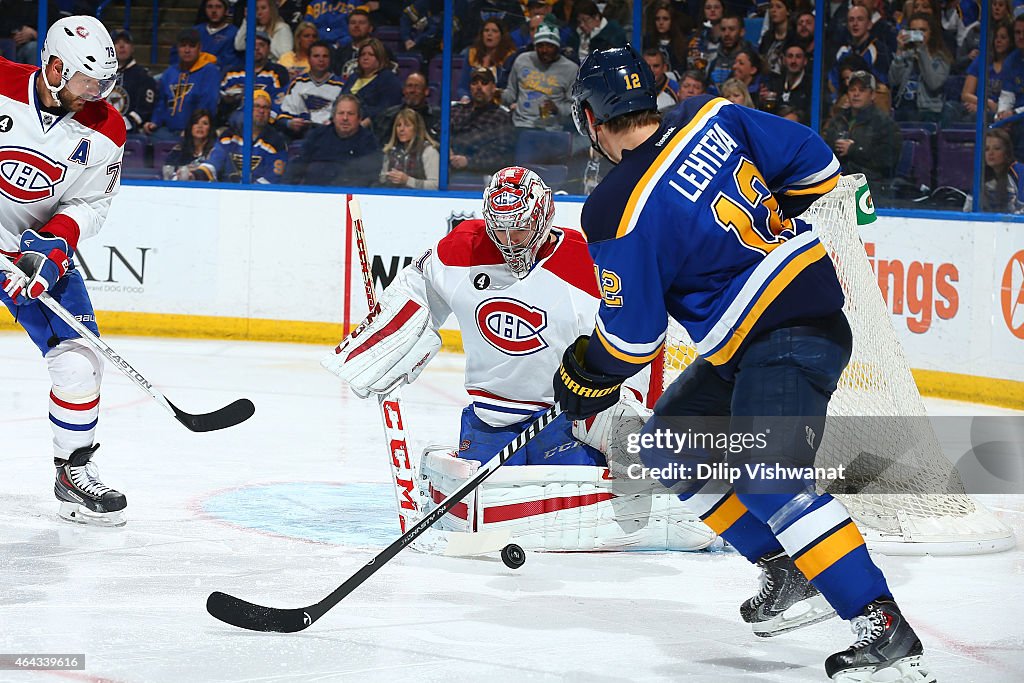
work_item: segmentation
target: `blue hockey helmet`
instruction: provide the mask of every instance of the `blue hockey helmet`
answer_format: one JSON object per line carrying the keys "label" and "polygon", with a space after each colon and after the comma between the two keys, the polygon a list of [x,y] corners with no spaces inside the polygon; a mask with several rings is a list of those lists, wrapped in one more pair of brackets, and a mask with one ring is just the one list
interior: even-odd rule
{"label": "blue hockey helmet", "polygon": [[638,111],[657,111],[657,92],[654,75],[646,62],[629,44],[623,47],[591,52],[578,71],[571,93],[573,100],[573,118],[578,131],[596,144],[592,125],[602,124],[615,117]]}

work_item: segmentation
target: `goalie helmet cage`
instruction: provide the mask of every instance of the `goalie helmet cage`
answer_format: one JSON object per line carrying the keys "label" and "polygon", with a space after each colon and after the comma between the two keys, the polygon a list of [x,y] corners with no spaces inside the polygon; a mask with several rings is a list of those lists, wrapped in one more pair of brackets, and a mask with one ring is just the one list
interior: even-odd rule
{"label": "goalie helmet cage", "polygon": [[[892,555],[960,555],[998,552],[1015,546],[1013,532],[982,505],[966,494],[958,474],[941,450],[898,338],[857,230],[855,196],[858,183],[854,177],[842,177],[836,189],[815,202],[802,217],[812,224],[833,261],[846,296],[845,312],[854,333],[853,355],[829,404],[828,416],[871,416],[855,424],[850,420],[830,420],[814,464],[825,467],[846,466],[845,493],[834,492],[849,510],[873,550]],[[663,353],[652,363],[652,400],[671,383],[697,354],[688,335],[676,321],[670,319]],[[819,490],[830,490],[819,481]],[[916,416],[922,419],[901,419],[906,416]]]}

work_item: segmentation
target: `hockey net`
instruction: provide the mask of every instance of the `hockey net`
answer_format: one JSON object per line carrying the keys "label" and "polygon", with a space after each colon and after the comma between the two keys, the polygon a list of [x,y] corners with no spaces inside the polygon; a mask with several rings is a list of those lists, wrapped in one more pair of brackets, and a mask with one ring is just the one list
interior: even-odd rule
{"label": "hockey net", "polygon": [[[1011,530],[965,492],[960,477],[942,451],[906,359],[857,231],[856,210],[857,181],[844,176],[835,190],[818,200],[802,217],[812,224],[833,260],[846,296],[845,311],[854,333],[854,352],[828,408],[830,417],[871,416],[863,420],[830,419],[814,464],[825,467],[846,466],[841,491],[833,481],[829,489],[820,481],[818,490],[827,490],[845,503],[871,547],[886,554],[976,554],[1001,551],[1015,545]],[[653,364],[654,387],[661,376],[661,388],[667,387],[697,354],[688,335],[678,323],[670,319],[664,354]]]}

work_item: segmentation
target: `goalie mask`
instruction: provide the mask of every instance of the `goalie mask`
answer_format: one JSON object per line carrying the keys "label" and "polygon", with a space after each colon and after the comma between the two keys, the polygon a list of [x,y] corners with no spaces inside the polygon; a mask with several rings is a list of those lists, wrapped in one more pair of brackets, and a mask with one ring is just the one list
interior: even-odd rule
{"label": "goalie mask", "polygon": [[41,53],[41,63],[45,69],[52,56],[62,61],[61,82],[59,86],[52,86],[44,77],[44,83],[54,97],[58,98],[59,91],[64,87],[74,97],[92,101],[103,99],[108,96],[116,84],[118,64],[112,40],[106,28],[98,19],[88,16],[69,16],[56,21],[47,32]]}
{"label": "goalie mask", "polygon": [[487,234],[499,249],[508,267],[517,278],[522,279],[530,272],[536,260],[537,253],[549,235],[554,213],[552,192],[535,172],[522,167],[512,166],[501,170],[493,176],[484,193],[484,204],[483,213]]}

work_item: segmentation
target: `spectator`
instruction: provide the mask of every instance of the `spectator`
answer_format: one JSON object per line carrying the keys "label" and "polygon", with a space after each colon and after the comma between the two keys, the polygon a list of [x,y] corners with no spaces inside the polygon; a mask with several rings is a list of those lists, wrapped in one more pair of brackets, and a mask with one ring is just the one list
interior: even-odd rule
{"label": "spectator", "polygon": [[215,111],[218,103],[220,72],[216,65],[216,57],[200,51],[200,38],[198,29],[190,28],[180,32],[177,37],[178,64],[169,66],[164,72],[159,83],[152,119],[143,124],[143,130],[158,139],[177,140],[187,126],[193,111],[200,109]]}
{"label": "spectator", "polygon": [[665,55],[668,70],[672,72],[676,78],[686,70],[688,52],[689,38],[683,27],[682,15],[677,13],[673,8],[670,0],[655,0],[653,6],[646,10],[646,17],[643,40],[644,49],[652,47],[660,49]]}
{"label": "spectator", "polygon": [[746,84],[736,78],[729,78],[718,87],[721,96],[734,103],[751,108],[756,108]]}
{"label": "spectator", "polygon": [[769,97],[766,98],[767,102],[762,102],[761,95],[762,86],[767,90],[767,81],[762,74],[763,64],[757,51],[752,48],[744,48],[738,52],[733,62],[732,77],[746,87],[753,103],[753,108],[762,108],[762,105],[770,105],[771,109],[765,109],[765,111],[773,111],[775,102],[775,91],[768,91]]}
{"label": "spectator", "polygon": [[351,75],[358,66],[359,52],[373,36],[375,26],[369,12],[361,8],[355,8],[348,15],[347,24],[348,36],[345,44],[334,51],[333,70],[344,79]]}
{"label": "spectator", "polygon": [[15,61],[26,64],[39,65],[40,54],[36,27],[38,20],[38,2],[34,0],[0,0],[0,37],[13,39],[15,46]]}
{"label": "spectator", "polygon": [[784,67],[785,73],[779,81],[778,99],[781,105],[788,107],[795,113],[798,121],[808,126],[810,120],[810,108],[812,97],[812,80],[811,75],[807,68],[808,64],[808,58],[801,44],[795,41],[784,50]]}
{"label": "spectator", "polygon": [[[252,182],[264,184],[275,184],[281,181],[286,171],[287,159],[287,141],[269,125],[272,108],[271,96],[265,91],[258,90],[253,94],[252,138],[249,144],[251,155]],[[232,130],[220,139],[207,159],[191,172],[191,179],[227,182],[242,182],[242,165],[245,143],[241,128]]]}
{"label": "spectator", "polygon": [[360,49],[357,68],[343,82],[342,92],[357,95],[361,103],[360,109],[363,116],[362,125],[367,128],[371,126],[373,118],[385,109],[402,102],[402,86],[394,72],[387,68],[389,61],[387,51],[383,44],[376,38],[370,38]]}
{"label": "spectator", "polygon": [[332,120],[330,124],[313,128],[305,137],[300,154],[290,164],[287,182],[299,185],[314,185],[368,187],[376,181],[382,164],[382,155],[378,141],[371,131],[359,123],[363,118],[358,97],[348,93],[339,95],[332,108]]}
{"label": "spectator", "polygon": [[767,13],[768,19],[766,23],[767,29],[761,38],[758,50],[764,61],[766,70],[781,75],[783,71],[783,53],[794,32],[790,22],[790,0],[770,0]]}
{"label": "spectator", "polygon": [[[847,26],[849,33],[849,42],[841,47],[836,53],[836,62],[840,61],[848,54],[855,54],[863,58],[877,81],[884,83],[888,82],[889,53],[881,42],[872,37],[870,32],[871,26],[870,17],[867,9],[862,6],[854,6],[849,9],[847,16]],[[838,70],[834,67],[830,74],[830,85],[836,92],[839,88]]]}
{"label": "spectator", "polygon": [[[469,77],[476,68],[487,68],[494,74],[496,82],[501,88],[506,83],[508,72],[516,56],[516,44],[506,30],[503,23],[496,19],[489,19],[484,21],[474,43],[466,49],[466,66],[463,70],[463,75],[456,92],[457,97],[464,102],[469,101]],[[523,24],[524,30],[532,24]],[[528,40],[533,41],[532,31]]]}
{"label": "spectator", "polygon": [[339,2],[335,0],[309,0],[305,8],[304,20],[315,24],[318,30],[319,39],[327,41],[334,49],[340,49],[348,46],[352,41],[347,31],[349,14],[355,9],[355,4],[347,2]]}
{"label": "spectator", "polygon": [[407,108],[399,111],[395,118],[388,142],[383,146],[384,159],[379,178],[380,185],[390,187],[436,190],[438,186],[440,157],[436,141],[427,132],[423,119],[417,112]]}
{"label": "spectator", "polygon": [[734,58],[742,50],[748,48],[753,49],[752,45],[745,39],[745,30],[742,20],[738,17],[730,15],[723,17],[719,24],[721,35],[721,40],[717,54],[714,60],[709,64],[707,72],[709,80],[712,85],[719,85],[731,76]]}
{"label": "spectator", "polygon": [[304,13],[305,6],[294,0],[276,0],[278,16],[286,23],[287,23],[292,31],[295,31],[300,23],[304,20]]}
{"label": "spectator", "polygon": [[688,98],[705,93],[704,74],[698,70],[690,70],[683,73],[682,78],[679,83],[678,97],[680,103]]}
{"label": "spectator", "polygon": [[518,128],[534,128],[563,130],[570,124],[572,103],[570,92],[579,67],[561,54],[559,34],[554,27],[545,24],[538,28],[534,37],[534,49],[520,54],[515,60],[509,76],[507,87],[502,91],[502,102],[512,110],[513,124]]}
{"label": "spectator", "polygon": [[309,55],[310,48],[318,39],[318,31],[315,25],[310,22],[302,21],[294,31],[294,49],[283,54],[278,60],[278,64],[288,70],[289,84],[297,77],[308,72],[310,68]]}
{"label": "spectator", "polygon": [[902,139],[895,121],[877,108],[874,103],[875,80],[872,74],[866,71],[857,71],[851,74],[847,89],[850,106],[848,110],[841,110],[828,123],[822,136],[836,154],[846,174],[863,173],[874,188],[892,179],[902,145]]}
{"label": "spectator", "polygon": [[688,68],[701,71],[706,75],[710,64],[716,59],[721,41],[720,23],[724,15],[722,0],[703,0],[700,15],[700,24],[695,35],[689,40],[688,55]]}
{"label": "spectator", "polygon": [[432,105],[428,102],[428,87],[427,80],[420,72],[412,72],[407,77],[402,89],[402,102],[386,109],[373,119],[372,128],[378,140],[389,140],[393,129],[395,118],[402,109],[410,109],[419,114],[423,120],[428,134],[436,139],[439,134],[441,119],[441,112],[439,107]]}
{"label": "spectator", "polygon": [[871,33],[874,38],[883,44],[889,54],[893,54],[897,48],[897,30],[893,22],[889,21],[883,13],[882,0],[852,0],[851,4],[863,6],[867,10],[871,24]]}
{"label": "spectator", "polygon": [[[291,27],[279,17],[277,4],[275,0],[256,0],[256,26],[257,32],[263,32],[270,38],[270,55],[273,60],[278,60],[283,55],[293,50],[293,35]],[[246,25],[243,21],[235,37],[234,46],[237,51],[244,53],[246,46]]]}
{"label": "spectator", "polygon": [[[552,6],[544,0],[528,0],[526,4],[526,21],[513,31],[508,33],[513,45],[513,57],[516,52],[527,49],[532,45],[534,32],[543,22],[558,28],[563,44],[568,42],[569,29],[558,24],[552,13]],[[484,20],[481,31],[488,21],[498,21],[504,35],[507,29],[505,21],[493,17]],[[478,34],[476,41],[480,43],[481,34]]]}
{"label": "spectator", "polygon": [[330,71],[331,55],[330,45],[325,41],[316,41],[310,49],[309,54],[310,71],[293,80],[284,98],[275,125],[293,138],[299,138],[305,135],[310,127],[329,123],[332,115],[332,104],[342,92],[343,83]]}
{"label": "spectator", "polygon": [[[242,55],[235,50],[234,43],[238,28],[229,22],[227,14],[228,7],[226,0],[205,0],[200,7],[204,18],[194,27],[199,31],[201,50],[214,56],[222,77],[228,70],[239,67],[242,63]],[[177,53],[173,52],[171,60],[172,64],[177,62]]]}
{"label": "spectator", "polygon": [[114,31],[112,37],[118,63],[117,84],[107,99],[122,116],[128,133],[142,133],[144,123],[151,120],[156,99],[156,82],[149,74],[146,68],[135,62],[133,40],[129,30]]}
{"label": "spectator", "polygon": [[[833,104],[830,116],[835,116],[838,111],[850,109],[850,104],[847,89],[852,73],[859,71],[870,71],[867,62],[857,55],[849,54],[837,65],[840,73],[841,90],[837,99]],[[891,115],[891,97],[888,87],[875,81],[874,104],[882,114]]]}
{"label": "spectator", "polygon": [[653,72],[655,79],[655,89],[658,94],[656,102],[659,111],[666,111],[675,107],[678,102],[678,84],[675,79],[668,76],[668,67],[665,54],[657,47],[648,47],[643,52],[643,58]]}
{"label": "spectator", "polygon": [[[966,28],[964,37],[957,48],[955,61],[952,69],[953,73],[963,73],[970,64],[980,54],[980,22],[975,22]],[[988,28],[990,36],[995,27],[1005,22],[1011,23],[1015,20],[1010,0],[992,0],[990,7],[990,18]]]}
{"label": "spectator", "polygon": [[213,121],[211,113],[202,109],[198,109],[192,112],[188,125],[183,132],[182,141],[175,145],[166,157],[162,166],[162,175],[164,180],[191,180],[193,171],[197,170],[199,165],[207,161],[214,148],[216,141],[213,131]]}
{"label": "spectator", "polygon": [[[441,51],[441,44],[445,27],[444,0],[414,0],[405,7],[400,23],[400,38],[406,51],[418,52],[425,62],[429,62],[432,57]],[[453,0],[454,17],[452,24],[453,44],[460,44],[461,22],[460,17],[466,17],[468,10],[466,0]]]}
{"label": "spectator", "polygon": [[[497,90],[494,75],[488,68],[478,68],[473,71],[470,81],[470,102],[453,104],[450,115],[451,148],[450,163],[453,169],[467,173],[489,176],[508,164],[514,151],[515,135],[511,113],[507,108],[496,103],[495,98]],[[481,186],[487,182],[482,180]]]}
{"label": "spectator", "polygon": [[[1005,57],[999,78],[998,113],[997,118],[1004,118],[1012,114],[1011,110],[1024,105],[1024,49],[1020,48],[1024,41],[1024,13],[1013,22],[1015,50]],[[1020,137],[1021,127],[1014,126],[1013,136],[1017,142],[1018,153],[1020,153],[1021,143]]]}
{"label": "spectator", "polygon": [[796,40],[802,45],[809,62],[813,61],[813,57],[815,49],[815,14],[811,11],[802,11],[797,14],[794,31],[795,31]]}
{"label": "spectator", "polygon": [[983,193],[981,205],[981,210],[999,213],[1010,213],[1017,214],[1024,213],[1024,165],[1014,159],[1013,147],[1010,136],[1004,129],[995,129],[987,132],[985,138],[984,161],[985,165]]}
{"label": "spectator", "polygon": [[[257,31],[255,38],[254,65],[255,74],[254,83],[254,90],[263,90],[269,94],[276,114],[287,90],[289,81],[287,70],[282,66],[271,61],[269,57],[273,42],[265,32]],[[227,72],[221,82],[220,90],[221,94],[219,117],[221,121],[228,119],[241,108],[245,84],[245,66]],[[232,121],[232,125],[240,126],[239,121]]]}
{"label": "spectator", "polygon": [[593,0],[576,0],[574,4],[575,23],[577,27],[576,31],[570,33],[568,43],[566,47],[566,53],[582,63],[592,51],[624,46],[627,42],[627,37],[621,25],[616,21],[607,19]]}
{"label": "spectator", "polygon": [[893,108],[896,121],[925,121],[939,123],[943,112],[945,82],[949,74],[952,58],[942,38],[937,18],[933,15],[915,14],[909,19],[909,30],[900,31],[897,39],[898,51],[889,68],[890,86],[893,92]]}
{"label": "spectator", "polygon": [[[990,61],[987,76],[987,87],[986,108],[989,115],[994,115],[997,111],[997,103],[1001,93],[1003,76],[1011,74],[1005,70],[1008,65],[1011,69],[1015,60],[1010,58],[1014,48],[1011,36],[1012,28],[1009,22],[1004,21],[999,24],[990,26],[988,57]],[[951,110],[950,119],[956,121],[967,121],[974,120],[978,105],[977,91],[982,67],[979,57],[975,57],[967,70],[961,93],[961,108]]]}

